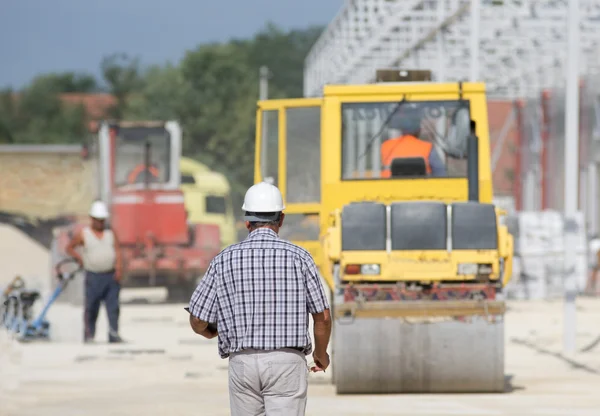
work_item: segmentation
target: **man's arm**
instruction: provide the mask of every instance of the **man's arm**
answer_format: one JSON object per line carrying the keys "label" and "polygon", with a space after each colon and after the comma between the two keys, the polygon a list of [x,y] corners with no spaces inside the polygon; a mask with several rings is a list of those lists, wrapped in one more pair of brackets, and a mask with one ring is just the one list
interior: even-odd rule
{"label": "man's arm", "polygon": [[313,316],[314,324],[313,330],[315,341],[314,354],[315,362],[320,359],[328,361],[326,363],[322,362],[326,368],[329,362],[328,356],[326,351],[330,338],[332,325],[329,304],[327,300],[326,295],[319,277],[318,271],[312,258],[305,264],[305,284],[307,296],[307,308],[309,313]]}
{"label": "man's arm", "polygon": [[192,330],[196,333],[208,339],[215,338],[218,334],[216,328],[208,324],[217,322],[217,288],[216,284],[217,272],[217,268],[213,259],[203,278],[192,295],[189,306],[189,311],[190,315],[189,320]]}
{"label": "man's arm", "polygon": [[83,265],[83,260],[80,255],[76,250],[77,247],[83,246],[84,243],[82,231],[78,231],[74,236],[69,243],[66,248],[66,253],[73,258],[77,260],[80,265]]}
{"label": "man's arm", "polygon": [[115,232],[113,230],[112,235],[113,233],[114,248],[116,257],[115,260],[115,280],[120,281],[122,276],[122,255],[120,242]]}
{"label": "man's arm", "polygon": [[429,164],[431,168],[433,176],[442,177],[447,175],[445,166],[436,149],[433,146],[429,155]]}
{"label": "man's arm", "polygon": [[312,314],[314,322],[314,326],[313,330],[315,339],[315,346],[314,350],[316,355],[321,356],[325,355],[327,351],[328,344],[329,344],[332,326],[330,311],[330,309],[326,309],[320,313]]}

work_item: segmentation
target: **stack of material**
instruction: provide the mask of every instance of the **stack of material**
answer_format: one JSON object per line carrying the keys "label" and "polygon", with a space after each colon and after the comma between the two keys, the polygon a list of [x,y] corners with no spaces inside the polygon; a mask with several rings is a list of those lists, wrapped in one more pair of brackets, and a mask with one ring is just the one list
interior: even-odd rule
{"label": "stack of material", "polygon": [[[507,295],[512,298],[543,299],[558,297],[564,293],[564,221],[562,215],[555,211],[544,211],[540,212],[521,212],[511,219],[509,226],[515,238],[515,262],[512,282],[507,288]],[[576,247],[577,256],[576,265],[576,272],[579,290],[584,290],[587,278],[587,239],[583,213],[579,212],[576,219],[578,227],[578,241]]]}

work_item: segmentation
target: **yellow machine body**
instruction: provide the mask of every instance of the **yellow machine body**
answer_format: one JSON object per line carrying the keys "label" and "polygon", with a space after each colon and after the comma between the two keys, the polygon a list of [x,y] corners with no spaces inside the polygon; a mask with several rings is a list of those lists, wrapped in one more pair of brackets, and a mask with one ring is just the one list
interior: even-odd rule
{"label": "yellow machine body", "polygon": [[[503,387],[503,300],[498,296],[512,275],[513,240],[502,220],[503,212],[492,205],[492,176],[485,86],[481,83],[450,83],[414,82],[325,86],[322,98],[291,99],[259,101],[257,115],[255,182],[269,180],[279,187],[286,203],[286,219],[279,234],[310,251],[331,291],[334,316],[334,380],[338,393],[353,393],[471,391],[501,391]],[[383,177],[382,142],[400,134],[411,114],[419,114],[420,132],[442,156],[446,173],[437,177],[410,174],[397,176]],[[488,362],[469,375],[464,375],[473,360]],[[436,318],[442,322],[406,323],[407,318]],[[349,318],[353,325],[340,323]]]}
{"label": "yellow machine body", "polygon": [[220,230],[221,242],[224,248],[236,242],[235,220],[232,206],[230,185],[225,176],[217,172],[212,171],[206,166],[190,158],[182,157],[180,161],[180,171],[182,176],[181,187],[185,199],[185,203],[189,223],[215,224],[219,226]]}

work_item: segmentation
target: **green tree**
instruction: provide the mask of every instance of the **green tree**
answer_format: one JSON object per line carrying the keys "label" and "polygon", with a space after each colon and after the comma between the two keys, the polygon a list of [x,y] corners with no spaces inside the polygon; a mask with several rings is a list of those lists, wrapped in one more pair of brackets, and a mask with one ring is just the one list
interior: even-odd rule
{"label": "green tree", "polygon": [[126,119],[149,119],[153,120],[180,119],[185,112],[186,100],[186,96],[189,86],[184,78],[180,67],[168,64],[163,67],[156,65],[149,67],[142,75],[141,88],[129,97],[125,115]]}
{"label": "green tree", "polygon": [[258,33],[248,45],[248,65],[257,73],[260,66],[265,65],[270,69],[272,76],[269,82],[269,92],[270,98],[299,98],[303,96],[303,83],[304,61],[308,53],[323,30],[323,26],[313,26],[306,29],[284,32],[275,25],[269,23],[265,29]]}
{"label": "green tree", "polygon": [[18,122],[17,117],[18,112],[17,108],[17,104],[15,101],[15,92],[11,89],[6,89],[1,91],[0,92],[0,143],[15,143],[17,139],[14,135],[15,126]]}
{"label": "green tree", "polygon": [[52,73],[40,75],[33,80],[32,83],[37,85],[44,84],[57,93],[90,93],[99,91],[99,87],[95,78],[91,75],[72,72],[65,72],[61,73]]}
{"label": "green tree", "polygon": [[197,158],[215,170],[222,172],[228,177],[237,197],[241,190],[252,182],[254,146],[253,133],[257,94],[257,72],[249,68],[246,44],[232,42],[225,45],[204,45],[186,55],[182,63],[183,74],[190,86],[190,93],[186,100],[187,104],[182,117],[188,142],[184,148],[187,155]]}
{"label": "green tree", "polygon": [[142,86],[142,79],[140,75],[140,66],[138,58],[132,58],[123,53],[116,53],[103,58],[101,65],[101,69],[104,79],[108,85],[110,91],[117,101],[116,105],[110,109],[111,116],[117,119],[122,119],[127,110],[128,100],[131,94],[137,92]]}
{"label": "green tree", "polygon": [[7,143],[60,143],[80,141],[86,135],[85,122],[86,116],[84,106],[64,104],[60,99],[62,85],[52,77],[41,76],[34,79],[29,87],[18,93],[8,89],[0,94],[0,141]]}
{"label": "green tree", "polygon": [[304,59],[323,28],[318,27],[286,32],[271,24],[251,39],[235,39],[225,43],[204,44],[187,53],[179,66],[150,67],[142,76],[141,88],[129,98],[126,114],[128,118],[147,119],[162,119],[175,118],[181,122],[184,130],[184,155],[197,159],[214,169],[227,175],[231,183],[236,204],[253,180],[255,119],[256,105],[258,98],[258,75],[260,66],[267,65],[273,74],[269,87],[269,98],[302,97]]}
{"label": "green tree", "polygon": [[90,75],[71,72],[53,73],[39,75],[32,80],[28,87],[19,92],[8,89],[0,92],[0,142],[7,143],[42,143],[75,142],[80,140],[86,135],[85,122],[86,116],[84,107],[80,105],[66,104],[61,101],[60,95],[64,93],[88,92],[98,90],[97,81]]}

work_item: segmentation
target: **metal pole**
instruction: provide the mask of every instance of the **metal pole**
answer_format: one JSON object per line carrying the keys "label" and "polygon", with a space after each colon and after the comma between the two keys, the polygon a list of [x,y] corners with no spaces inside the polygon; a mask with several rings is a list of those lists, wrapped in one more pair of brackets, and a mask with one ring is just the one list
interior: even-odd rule
{"label": "metal pole", "polygon": [[[437,53],[438,67],[437,82],[444,82],[446,77],[445,76],[445,48],[444,29],[440,28],[437,35]],[[446,0],[438,0],[437,16],[438,20],[438,24],[440,24],[444,21],[445,15],[445,6]]]}
{"label": "metal pole", "polygon": [[523,200],[522,195],[523,179],[522,170],[523,166],[522,162],[523,156],[523,144],[524,140],[523,127],[523,100],[517,100],[514,107],[516,115],[517,133],[515,142],[516,152],[514,165],[513,186],[513,194],[515,201],[515,208],[517,212],[523,210]]}
{"label": "metal pole", "polygon": [[480,0],[471,0],[471,21],[470,54],[471,61],[470,64],[470,81],[475,82],[479,80],[479,62],[480,28]]}
{"label": "metal pole", "polygon": [[[261,179],[264,180],[268,172],[267,168],[268,152],[267,153],[268,145],[268,128],[269,122],[268,117],[272,115],[266,111],[262,111],[261,141],[260,158],[260,165]],[[259,100],[268,100],[268,82],[270,71],[266,66],[261,66],[259,70]],[[277,117],[276,113],[275,117]]]}
{"label": "metal pole", "polygon": [[550,95],[549,91],[545,90],[541,94],[542,127],[542,133],[541,156],[540,154],[541,162],[541,190],[542,210],[548,209],[549,205],[549,188],[548,183],[549,171],[548,166],[550,134],[550,124],[549,101]]}
{"label": "metal pole", "polygon": [[597,212],[598,208],[597,197],[598,199],[597,185],[598,181],[597,180],[598,171],[595,161],[591,161],[588,166],[588,208],[589,234],[593,235],[595,236],[598,232],[598,216]]}
{"label": "metal pole", "polygon": [[267,66],[261,66],[259,70],[259,99],[262,100],[267,100],[268,98],[268,81],[270,72]]}
{"label": "metal pole", "polygon": [[575,352],[576,346],[576,310],[577,276],[575,272],[576,260],[577,232],[575,220],[578,204],[578,187],[579,115],[579,54],[580,50],[579,43],[580,38],[579,21],[579,0],[570,0],[568,11],[568,50],[566,80],[565,160],[564,206],[565,228],[565,282],[564,325],[564,352],[568,354]]}

